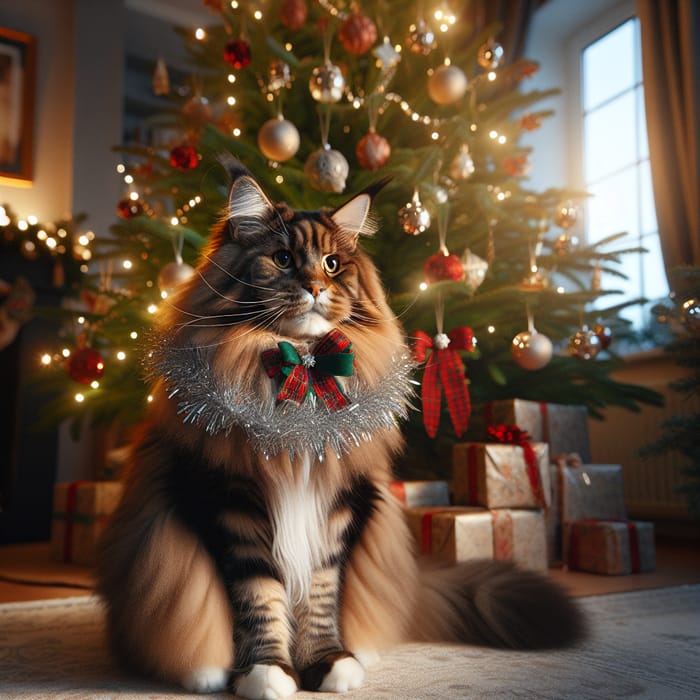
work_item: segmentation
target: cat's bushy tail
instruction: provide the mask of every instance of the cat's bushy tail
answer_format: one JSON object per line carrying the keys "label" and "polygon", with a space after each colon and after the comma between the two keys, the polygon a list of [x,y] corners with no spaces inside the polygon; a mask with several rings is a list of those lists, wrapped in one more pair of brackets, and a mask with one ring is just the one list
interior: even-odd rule
{"label": "cat's bushy tail", "polygon": [[415,640],[432,641],[452,641],[518,649],[541,649],[571,646],[584,637],[585,627],[582,615],[577,605],[566,595],[564,591],[545,576],[532,571],[519,569],[506,562],[488,560],[461,563],[453,566],[421,568],[415,623],[411,635]]}

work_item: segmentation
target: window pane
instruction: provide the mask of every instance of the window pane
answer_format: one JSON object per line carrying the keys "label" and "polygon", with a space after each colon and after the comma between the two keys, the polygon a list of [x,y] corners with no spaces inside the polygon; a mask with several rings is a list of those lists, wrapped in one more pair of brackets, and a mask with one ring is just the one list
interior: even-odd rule
{"label": "window pane", "polygon": [[642,234],[657,233],[657,222],[652,182],[650,162],[647,160],[640,164],[639,174],[640,176],[640,205],[641,225],[640,229]]}
{"label": "window pane", "polygon": [[642,254],[643,283],[644,285],[643,292],[644,296],[650,300],[657,300],[668,295],[669,291],[663,261],[659,237],[656,233],[642,238],[642,246],[650,252]]}
{"label": "window pane", "polygon": [[584,119],[585,159],[585,180],[591,182],[634,163],[637,157],[636,124],[636,110],[635,93],[630,91],[588,115]]}
{"label": "window pane", "polygon": [[588,111],[608,99],[633,86],[635,79],[634,20],[629,20],[585,49],[583,53],[583,98],[584,110]]}
{"label": "window pane", "polygon": [[628,233],[628,237],[615,243],[615,247],[636,245],[638,234],[636,225],[637,217],[637,180],[636,169],[632,167],[603,180],[587,189],[592,196],[587,200],[587,239],[589,243],[594,243],[609,235],[623,231]]}
{"label": "window pane", "polygon": [[636,89],[637,110],[638,112],[637,118],[638,134],[638,157],[641,159],[649,159],[649,152],[647,128],[643,86],[639,85]]}

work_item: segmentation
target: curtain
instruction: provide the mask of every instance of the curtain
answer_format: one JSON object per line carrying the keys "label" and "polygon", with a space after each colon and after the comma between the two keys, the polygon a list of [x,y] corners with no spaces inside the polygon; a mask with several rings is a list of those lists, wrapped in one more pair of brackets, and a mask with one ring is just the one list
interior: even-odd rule
{"label": "curtain", "polygon": [[[653,187],[662,251],[667,272],[684,265],[700,266],[700,3],[696,0],[637,0],[637,12],[640,20],[646,115]],[[669,281],[672,289],[676,283],[671,275]]]}

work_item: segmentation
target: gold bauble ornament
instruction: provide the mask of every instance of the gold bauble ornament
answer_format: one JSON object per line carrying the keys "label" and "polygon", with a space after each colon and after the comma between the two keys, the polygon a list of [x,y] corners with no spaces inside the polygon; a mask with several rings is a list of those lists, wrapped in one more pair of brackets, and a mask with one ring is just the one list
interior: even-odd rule
{"label": "gold bauble ornament", "polygon": [[435,69],[428,79],[427,88],[429,97],[438,105],[444,105],[453,103],[459,100],[466,92],[468,85],[467,79],[463,71],[456,66],[450,65],[442,65]]}
{"label": "gold bauble ornament", "polygon": [[258,133],[257,139],[259,148],[265,157],[273,161],[283,162],[288,160],[296,154],[300,145],[300,136],[298,130],[292,122],[282,117],[278,117],[265,122]]}

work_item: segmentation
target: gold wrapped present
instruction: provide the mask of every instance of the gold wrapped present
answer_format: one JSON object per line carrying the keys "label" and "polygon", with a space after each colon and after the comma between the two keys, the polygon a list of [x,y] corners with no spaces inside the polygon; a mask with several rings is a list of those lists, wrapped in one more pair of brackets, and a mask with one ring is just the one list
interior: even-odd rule
{"label": "gold wrapped present", "polygon": [[655,553],[654,526],[652,522],[633,521],[582,520],[571,524],[568,558],[568,568],[595,573],[614,575],[627,574],[653,571],[655,567]]}
{"label": "gold wrapped present", "polygon": [[96,544],[110,515],[115,511],[121,497],[123,486],[121,482],[111,481],[79,481],[57,483],[54,488],[52,529],[51,527],[51,553],[54,560],[84,565],[91,565],[95,563]]}
{"label": "gold wrapped present", "polygon": [[548,507],[551,499],[551,491],[548,444],[542,443],[530,443],[532,453],[528,456],[526,449],[518,445],[498,443],[456,443],[453,448],[452,490],[454,504],[477,505],[489,508],[535,508]]}
{"label": "gold wrapped present", "polygon": [[500,425],[516,425],[522,430],[528,433],[532,442],[545,442],[549,444],[551,455],[566,453],[578,453],[585,462],[590,460],[590,454],[588,432],[588,414],[585,406],[559,404],[531,401],[520,399],[509,399],[487,402],[484,408],[486,426]]}
{"label": "gold wrapped present", "polygon": [[444,506],[450,504],[449,487],[448,482],[436,480],[429,480],[425,481],[393,481],[389,486],[391,493],[403,504],[408,507],[431,506]]}

